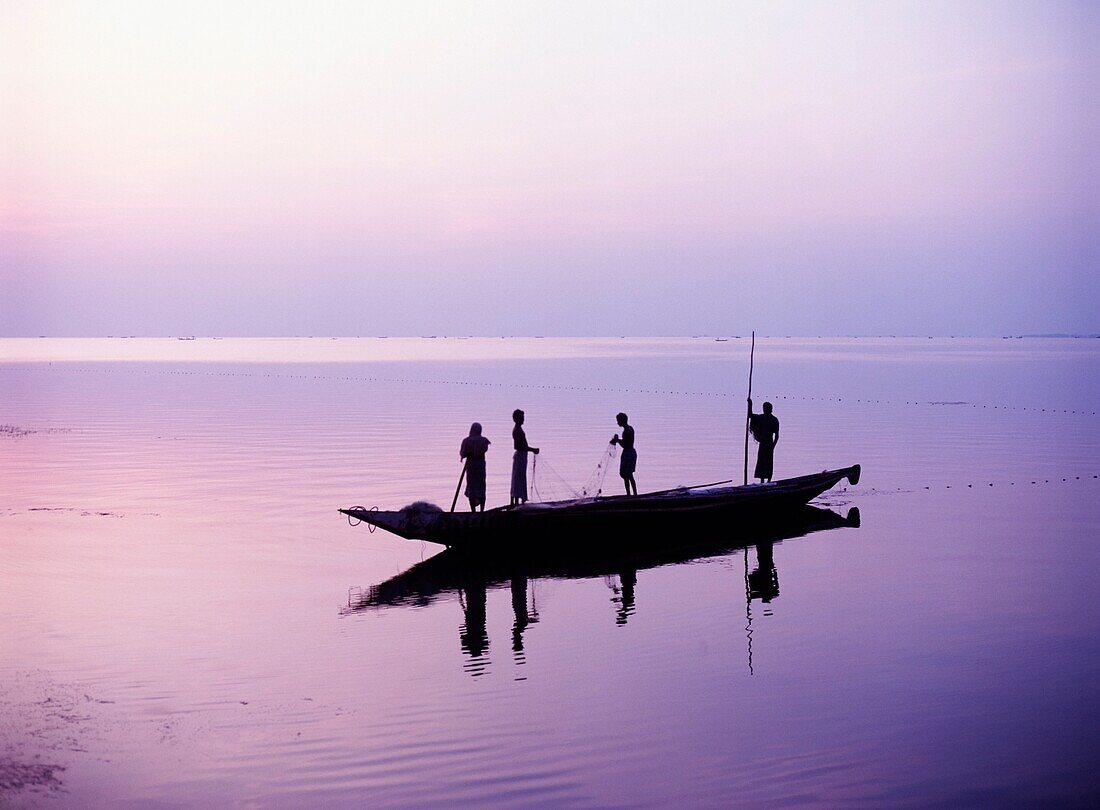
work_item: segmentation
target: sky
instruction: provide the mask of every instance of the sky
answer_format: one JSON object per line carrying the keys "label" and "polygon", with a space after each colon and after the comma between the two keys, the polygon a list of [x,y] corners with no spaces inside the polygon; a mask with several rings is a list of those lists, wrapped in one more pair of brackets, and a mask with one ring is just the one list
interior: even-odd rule
{"label": "sky", "polygon": [[0,335],[677,335],[746,333],[806,335],[929,334],[989,335],[1100,330],[1100,3],[936,2],[801,3],[505,2],[17,2],[0,0]]}

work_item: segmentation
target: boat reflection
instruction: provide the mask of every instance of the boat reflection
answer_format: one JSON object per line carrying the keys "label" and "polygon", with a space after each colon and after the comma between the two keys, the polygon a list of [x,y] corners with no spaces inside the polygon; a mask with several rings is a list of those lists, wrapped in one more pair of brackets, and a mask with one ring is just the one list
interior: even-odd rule
{"label": "boat reflection", "polygon": [[442,597],[457,595],[465,617],[459,633],[460,646],[467,658],[466,669],[472,676],[484,673],[490,640],[486,628],[487,590],[509,586],[514,616],[511,648],[517,663],[524,663],[524,634],[539,618],[529,586],[538,579],[604,579],[612,591],[616,625],[625,625],[635,610],[635,589],[639,571],[724,555],[739,549],[755,548],[756,566],[749,572],[746,550],[746,602],[758,601],[768,604],[779,595],[779,582],[773,554],[775,543],[817,532],[860,525],[860,511],[854,506],[845,517],[831,510],[804,505],[784,519],[765,526],[745,526],[719,535],[682,537],[662,548],[650,544],[625,552],[621,542],[611,551],[593,541],[588,552],[576,550],[584,544],[571,543],[568,552],[549,547],[521,550],[519,545],[506,556],[486,556],[450,548],[386,581],[351,596],[343,615],[398,606],[423,607]]}

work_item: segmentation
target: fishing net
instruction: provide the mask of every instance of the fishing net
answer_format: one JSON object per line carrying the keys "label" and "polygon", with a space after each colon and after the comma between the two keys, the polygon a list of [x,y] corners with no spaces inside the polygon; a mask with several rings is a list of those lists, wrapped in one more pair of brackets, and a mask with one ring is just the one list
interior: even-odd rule
{"label": "fishing net", "polygon": [[548,502],[564,500],[594,498],[600,496],[607,473],[618,453],[618,446],[610,443],[581,489],[575,489],[545,460],[540,461],[541,454],[533,454],[531,488],[537,502]]}
{"label": "fishing net", "polygon": [[531,488],[535,501],[542,502],[547,502],[574,499],[580,496],[565,480],[545,459],[540,462],[541,453],[533,455],[531,482]]}
{"label": "fishing net", "polygon": [[618,444],[609,444],[600,460],[579,493],[579,497],[584,498],[598,497],[601,493],[607,473],[618,453]]}

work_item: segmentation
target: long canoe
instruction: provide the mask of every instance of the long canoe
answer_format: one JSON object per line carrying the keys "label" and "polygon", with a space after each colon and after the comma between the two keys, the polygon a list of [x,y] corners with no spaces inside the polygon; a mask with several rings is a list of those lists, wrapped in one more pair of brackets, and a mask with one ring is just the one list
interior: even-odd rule
{"label": "long canoe", "polygon": [[428,541],[450,547],[486,548],[519,540],[549,539],[560,544],[590,543],[594,537],[637,538],[673,530],[704,531],[738,524],[766,522],[801,507],[846,479],[853,485],[859,482],[861,469],[858,465],[769,483],[732,486],[727,483],[678,488],[634,496],[623,495],[499,507],[482,512],[445,512],[435,505],[419,502],[394,512],[359,508],[339,509],[340,513],[407,539]]}

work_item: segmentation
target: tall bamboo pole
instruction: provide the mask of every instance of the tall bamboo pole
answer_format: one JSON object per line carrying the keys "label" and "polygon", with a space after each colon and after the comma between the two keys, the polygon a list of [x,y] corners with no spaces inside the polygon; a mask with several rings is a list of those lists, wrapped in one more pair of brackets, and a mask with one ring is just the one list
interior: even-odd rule
{"label": "tall bamboo pole", "polygon": [[[744,479],[743,483],[747,486],[748,478],[748,459],[749,439],[751,412],[751,406],[747,405],[747,412],[745,426],[744,467]],[[748,400],[751,401],[755,338],[755,333],[753,329],[752,333],[750,353],[750,366],[748,382]]]}

